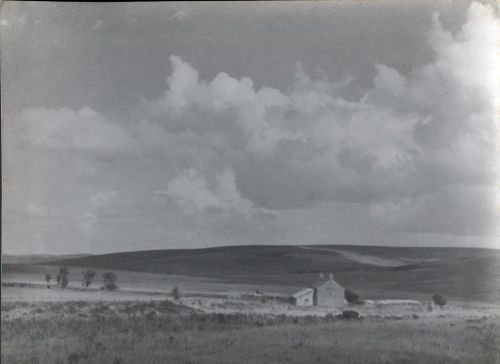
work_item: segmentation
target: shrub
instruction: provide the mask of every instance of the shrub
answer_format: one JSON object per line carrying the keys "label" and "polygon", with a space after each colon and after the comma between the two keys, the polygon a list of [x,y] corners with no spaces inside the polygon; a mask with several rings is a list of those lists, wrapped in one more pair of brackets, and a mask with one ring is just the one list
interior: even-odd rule
{"label": "shrub", "polygon": [[58,280],[58,284],[59,284],[61,288],[66,288],[69,282],[69,271],[67,267],[63,267],[59,269]]}
{"label": "shrub", "polygon": [[331,322],[335,321],[335,316],[331,313],[329,313],[323,317],[323,321],[327,322]]}
{"label": "shrub", "polygon": [[441,308],[447,303],[447,301],[445,297],[439,294],[434,294],[432,297],[432,299],[433,303],[437,305]]}
{"label": "shrub", "polygon": [[89,287],[92,283],[96,276],[96,272],[90,269],[88,269],[82,272],[82,277],[83,281],[82,282],[82,286]]}
{"label": "shrub", "polygon": [[357,311],[347,310],[345,311],[343,311],[341,316],[345,319],[358,319],[359,317],[359,313]]}
{"label": "shrub", "polygon": [[347,302],[354,304],[363,304],[363,301],[361,300],[359,295],[353,291],[346,289],[344,292],[344,296]]}
{"label": "shrub", "polygon": [[116,284],[117,276],[112,272],[104,272],[103,275],[104,288],[111,291],[117,289],[118,287]]}
{"label": "shrub", "polygon": [[171,295],[175,300],[179,300],[180,298],[180,292],[178,288],[179,287],[174,287],[171,293]]}

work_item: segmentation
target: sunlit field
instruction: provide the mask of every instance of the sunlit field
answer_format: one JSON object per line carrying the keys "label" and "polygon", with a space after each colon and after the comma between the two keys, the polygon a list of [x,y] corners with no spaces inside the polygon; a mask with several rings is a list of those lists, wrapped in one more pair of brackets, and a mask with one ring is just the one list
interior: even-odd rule
{"label": "sunlit field", "polygon": [[178,303],[164,300],[144,302],[122,302],[2,303],[2,363],[195,363],[334,363],[500,363],[500,319],[494,315],[483,315],[473,311],[454,312],[450,309],[429,313],[384,316],[374,315],[348,320],[334,314],[295,316],[285,314],[229,313],[209,313]]}

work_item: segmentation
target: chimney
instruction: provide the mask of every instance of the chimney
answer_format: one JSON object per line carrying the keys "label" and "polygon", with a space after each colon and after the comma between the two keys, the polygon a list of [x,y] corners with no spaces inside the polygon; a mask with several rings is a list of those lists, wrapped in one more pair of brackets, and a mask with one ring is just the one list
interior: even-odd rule
{"label": "chimney", "polygon": [[329,280],[333,280],[333,273],[329,273]]}
{"label": "chimney", "polygon": [[324,279],[324,273],[320,272],[319,275],[319,279],[322,280]]}

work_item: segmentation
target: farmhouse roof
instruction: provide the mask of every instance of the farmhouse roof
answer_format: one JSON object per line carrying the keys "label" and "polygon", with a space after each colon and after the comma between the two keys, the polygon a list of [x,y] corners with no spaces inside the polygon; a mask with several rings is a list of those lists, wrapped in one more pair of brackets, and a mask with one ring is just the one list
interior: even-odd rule
{"label": "farmhouse roof", "polygon": [[332,279],[328,279],[324,280],[320,280],[316,282],[316,283],[311,286],[313,288],[317,288],[326,284],[333,284],[338,286],[341,287],[341,285],[339,283]]}

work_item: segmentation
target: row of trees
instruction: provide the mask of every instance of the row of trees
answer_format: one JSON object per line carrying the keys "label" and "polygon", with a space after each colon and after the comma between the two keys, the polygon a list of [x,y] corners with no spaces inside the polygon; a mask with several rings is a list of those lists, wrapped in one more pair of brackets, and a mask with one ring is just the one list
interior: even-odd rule
{"label": "row of trees", "polygon": [[[114,290],[118,288],[116,284],[117,278],[116,274],[112,272],[104,272],[102,275],[104,288],[108,290]],[[66,288],[69,283],[69,271],[67,267],[61,267],[58,272],[56,276],[57,285],[62,288]],[[85,269],[87,270],[82,271],[82,287],[88,288],[94,281],[97,276],[96,272],[90,269]],[[50,288],[50,283],[52,279],[52,276],[49,272],[45,277],[47,284],[47,288]]]}
{"label": "row of trees", "polygon": [[[116,285],[117,277],[114,272],[105,272],[102,274],[103,284],[103,288],[107,290],[114,290],[118,288],[117,283]],[[67,267],[61,267],[56,275],[57,285],[62,288],[66,288],[69,283],[69,271]],[[87,269],[82,272],[82,281],[81,285],[86,288],[90,287],[97,277],[97,273],[91,269]],[[171,296],[176,300],[180,300],[180,292],[178,287],[174,287],[171,292]],[[47,288],[51,288],[50,283],[52,279],[52,276],[49,272],[45,277],[47,284]]]}

